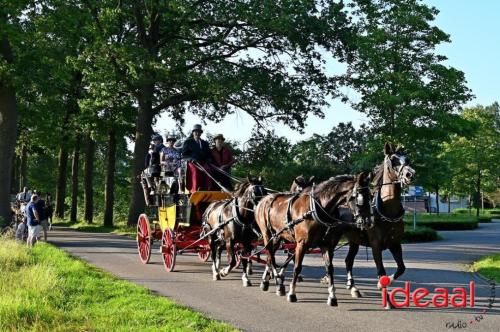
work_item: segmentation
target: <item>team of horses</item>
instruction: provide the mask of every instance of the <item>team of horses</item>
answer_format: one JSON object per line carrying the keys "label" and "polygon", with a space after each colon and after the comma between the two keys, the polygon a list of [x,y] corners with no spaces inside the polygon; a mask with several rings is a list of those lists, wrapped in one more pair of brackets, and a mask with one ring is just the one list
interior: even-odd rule
{"label": "team of horses", "polygon": [[[404,230],[403,216],[404,210],[400,200],[402,187],[409,185],[416,174],[402,148],[386,143],[384,147],[384,161],[371,172],[364,172],[354,175],[342,175],[333,177],[316,185],[313,178],[307,179],[299,176],[293,181],[290,192],[269,193],[264,186],[261,178],[249,178],[236,186],[232,199],[212,203],[205,212],[203,218],[206,231],[218,228],[218,232],[212,232],[209,238],[211,248],[213,280],[218,280],[230,273],[237,263],[235,248],[240,244],[241,250],[241,262],[243,269],[242,280],[245,287],[252,285],[247,275],[251,274],[251,257],[256,254],[254,244],[257,236],[262,237],[264,247],[256,253],[266,252],[267,259],[260,287],[263,291],[268,291],[270,279],[274,278],[276,285],[276,295],[286,296],[289,302],[297,302],[296,287],[299,280],[305,254],[312,248],[320,248],[324,260],[328,285],[328,306],[338,306],[335,291],[333,257],[335,249],[342,237],[347,238],[349,249],[345,260],[347,276],[347,287],[353,297],[362,297],[355,283],[352,271],[355,257],[361,245],[371,248],[379,279],[386,274],[382,259],[382,251],[389,249],[397,264],[397,271],[389,277],[391,282],[401,276],[405,270],[401,243]],[[276,261],[276,252],[283,243],[294,243],[294,251],[290,253],[284,264],[280,266]],[[287,295],[284,284],[286,267],[293,260],[294,264],[292,280]],[[225,248],[228,254],[228,266],[220,270],[220,254]]]}

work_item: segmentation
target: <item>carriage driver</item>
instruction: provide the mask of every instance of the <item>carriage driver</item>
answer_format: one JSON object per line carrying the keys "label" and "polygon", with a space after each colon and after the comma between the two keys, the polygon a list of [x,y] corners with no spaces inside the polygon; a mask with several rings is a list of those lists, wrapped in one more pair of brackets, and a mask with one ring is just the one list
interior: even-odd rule
{"label": "carriage driver", "polygon": [[[192,130],[191,136],[184,141],[182,148],[182,158],[188,161],[186,173],[186,188],[192,193],[201,190],[211,190],[211,180],[206,173],[210,173],[210,168],[209,163],[212,161],[211,152],[208,142],[202,139],[201,136],[203,132],[201,124],[195,124]],[[203,171],[200,167],[204,169]]]}
{"label": "carriage driver", "polygon": [[141,182],[143,189],[145,200],[147,205],[151,205],[151,195],[155,195],[155,189],[154,182],[152,178],[161,176],[160,175],[161,170],[160,165],[160,152],[166,147],[163,143],[163,139],[161,135],[156,134],[152,136],[152,142],[145,160],[145,169],[141,175]]}

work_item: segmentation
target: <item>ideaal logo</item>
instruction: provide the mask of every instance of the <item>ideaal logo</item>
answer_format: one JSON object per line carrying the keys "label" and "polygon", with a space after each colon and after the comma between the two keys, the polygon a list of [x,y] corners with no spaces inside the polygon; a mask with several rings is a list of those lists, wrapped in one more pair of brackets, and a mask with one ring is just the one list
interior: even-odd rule
{"label": "ideaal logo", "polygon": [[[409,307],[411,302],[417,307],[421,308],[430,306],[431,305],[437,308],[445,308],[450,305],[457,308],[474,307],[475,291],[475,286],[474,281],[470,281],[468,289],[464,288],[454,288],[450,294],[446,288],[435,288],[432,294],[427,288],[421,287],[411,291],[410,282],[405,282],[405,288],[397,287],[388,292],[387,287],[391,282],[390,278],[387,276],[382,276],[380,279],[380,283],[382,287],[382,306],[387,307],[387,298],[395,308]],[[399,294],[404,295],[404,300],[402,302],[398,302],[395,297]],[[429,295],[433,297],[429,300],[423,300]]]}
{"label": "ideaal logo", "polygon": [[[411,291],[410,282],[405,282],[405,288],[395,288],[389,292],[386,287],[391,283],[391,279],[385,275],[380,278],[380,283],[382,287],[382,305],[387,308],[387,298],[395,308],[410,307],[410,300],[418,308],[427,307],[431,305],[437,308],[447,307],[450,305],[457,308],[467,308],[467,303],[471,309],[475,304],[475,285],[474,281],[470,281],[468,289],[464,288],[454,288],[450,294],[446,288],[435,288],[433,294],[426,288],[421,287]],[[487,312],[492,309],[495,302],[496,294],[496,285],[494,281],[490,279],[490,294],[487,307],[478,314],[474,315],[472,319],[461,319],[457,321],[447,321],[445,327],[451,329],[463,329],[477,324],[483,320]],[[405,299],[401,302],[396,301],[396,295],[403,294]],[[429,295],[432,295],[432,299],[424,301],[424,298]]]}
{"label": "ideaal logo", "polygon": [[496,294],[496,285],[494,281],[490,279],[490,295],[488,300],[488,304],[487,308],[483,309],[480,314],[476,314],[472,319],[460,319],[457,321],[449,321],[445,323],[446,328],[453,329],[464,329],[476,325],[483,320],[488,311],[492,309],[495,302]]}

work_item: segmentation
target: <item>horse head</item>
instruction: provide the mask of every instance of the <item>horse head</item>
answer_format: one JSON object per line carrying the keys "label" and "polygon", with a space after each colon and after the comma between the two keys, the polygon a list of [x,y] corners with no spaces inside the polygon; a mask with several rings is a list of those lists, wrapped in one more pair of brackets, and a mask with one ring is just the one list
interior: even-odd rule
{"label": "horse head", "polygon": [[404,150],[403,146],[398,146],[395,148],[391,143],[385,143],[384,150],[385,157],[384,162],[384,172],[388,172],[389,179],[393,182],[399,182],[403,186],[408,186],[412,181],[415,176],[415,170],[409,166],[410,160]]}
{"label": "horse head", "polygon": [[234,196],[240,198],[243,202],[250,206],[245,206],[248,208],[256,206],[261,199],[268,194],[266,188],[264,187],[262,178],[260,175],[259,177],[247,176],[246,180],[238,185],[235,191]]}
{"label": "horse head", "polygon": [[369,186],[372,179],[372,172],[365,171],[356,175],[354,185],[347,199],[347,204],[353,215],[354,222],[362,228],[370,228],[373,224],[373,208],[371,203],[372,201],[372,193]]}
{"label": "horse head", "polygon": [[290,192],[295,193],[299,193],[303,191],[305,189],[309,188],[313,185],[315,177],[316,176],[311,176],[308,180],[303,177],[303,175],[298,175],[293,181],[290,190]]}

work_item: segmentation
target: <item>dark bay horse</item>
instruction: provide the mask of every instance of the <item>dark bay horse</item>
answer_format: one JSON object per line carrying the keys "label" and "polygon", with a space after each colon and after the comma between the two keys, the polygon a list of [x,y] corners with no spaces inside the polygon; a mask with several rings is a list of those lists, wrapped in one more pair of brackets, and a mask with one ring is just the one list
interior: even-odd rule
{"label": "dark bay horse", "polygon": [[[257,179],[253,178],[238,184],[233,194],[234,198],[226,200],[214,202],[210,204],[204,214],[203,219],[206,232],[220,227],[220,231],[213,233],[209,238],[211,250],[213,277],[214,280],[220,280],[221,275],[223,277],[227,276],[236,265],[236,258],[234,249],[236,244],[241,244],[243,248],[242,256],[250,254],[253,248],[252,241],[256,239],[256,235],[254,226],[255,222],[253,210],[262,197],[268,194],[264,187],[260,178]],[[241,259],[243,270],[242,280],[245,287],[252,286],[247,274],[251,274],[249,260],[245,259]],[[225,246],[228,254],[229,263],[227,267],[220,271],[220,259],[221,253]]]}
{"label": "dark bay horse", "polygon": [[[340,239],[341,233],[334,230],[338,223],[338,206],[346,203],[354,216],[366,219],[371,219],[370,206],[371,193],[369,189],[369,172],[363,172],[356,176],[343,175],[332,178],[300,194],[271,194],[262,199],[255,209],[255,218],[263,237],[265,247],[268,249],[268,255],[267,264],[262,278],[261,289],[265,291],[269,288],[270,273],[272,272],[275,278],[277,288],[276,293],[281,296],[285,296],[284,277],[284,270],[291,257],[287,261],[283,267],[278,267],[275,258],[275,253],[282,241],[296,243],[294,258],[295,262],[293,276],[287,299],[290,302],[297,302],[297,297],[295,292],[297,280],[301,272],[304,255],[309,248],[320,247],[322,251],[329,280],[329,295],[327,303],[333,306],[337,306],[333,276],[333,251]],[[364,198],[364,202],[358,199],[359,195]]]}
{"label": "dark bay horse", "polygon": [[[389,277],[391,282],[401,276],[405,270],[401,243],[404,231],[404,223],[403,219],[404,209],[401,203],[401,191],[402,187],[410,184],[415,175],[415,171],[409,166],[409,160],[400,147],[396,148],[386,142],[384,148],[385,158],[383,163],[375,168],[373,181],[374,189],[374,223],[365,229],[361,229],[351,224],[343,224],[341,228],[349,243],[349,250],[345,259],[347,276],[347,289],[351,290],[351,296],[360,297],[361,295],[354,282],[352,271],[355,257],[358,252],[360,245],[371,247],[379,278],[386,275],[382,257],[382,251],[389,249],[397,264],[397,271]],[[348,213],[341,218],[353,218]],[[381,288],[380,281],[377,287]]]}

